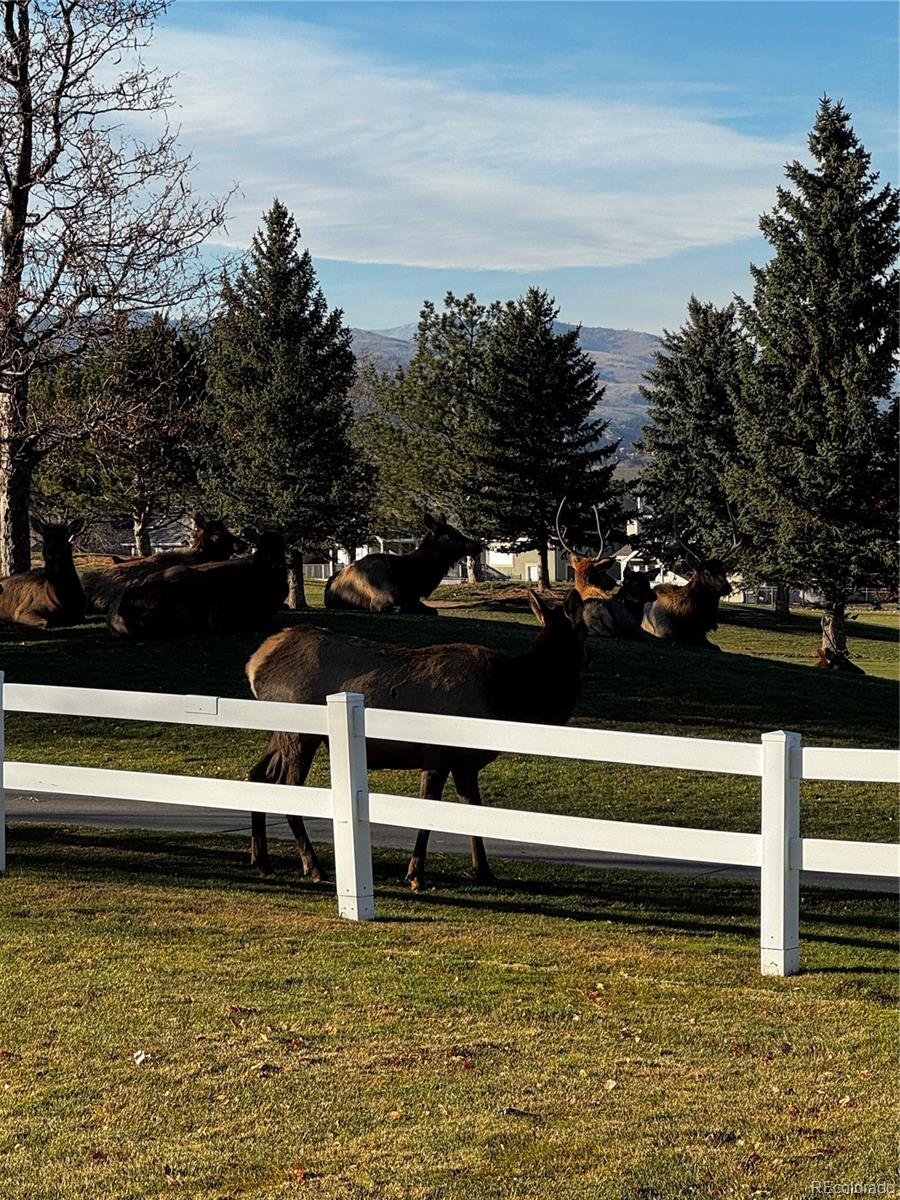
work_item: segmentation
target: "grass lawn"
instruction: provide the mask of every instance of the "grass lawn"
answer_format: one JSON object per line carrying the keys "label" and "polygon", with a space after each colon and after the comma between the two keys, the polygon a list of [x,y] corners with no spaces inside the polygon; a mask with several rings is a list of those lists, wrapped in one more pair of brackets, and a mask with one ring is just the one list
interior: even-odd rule
{"label": "grass lawn", "polygon": [[[499,862],[497,891],[472,886],[462,859],[434,858],[429,892],[416,900],[401,886],[402,852],[376,856],[379,921],[359,927],[336,919],[333,890],[301,882],[290,846],[275,843],[276,878],[253,879],[241,840],[19,825],[10,829],[10,876],[0,884],[0,1197],[4,1200],[143,1200],[158,1197],[353,1200],[669,1200],[684,1197],[804,1197],[816,1181],[894,1181],[895,916],[890,898],[809,889],[801,901],[804,974],[787,980],[758,975],[758,887],[747,883]],[[575,720],[590,726],[756,740],[768,728],[791,728],[816,744],[892,746],[896,739],[896,614],[863,614],[852,624],[853,646],[866,678],[813,670],[816,619],[802,614],[781,625],[757,609],[724,612],[719,655],[599,642]],[[486,803],[606,817],[745,830],[758,829],[758,785],[752,780],[508,756],[483,772]],[[0,633],[0,665],[10,680],[246,696],[243,666],[259,635],[141,646],[115,642],[93,623],[39,638]],[[8,752],[13,757],[242,778],[265,735],[9,714]],[[525,612],[490,592],[433,620],[315,612],[298,618],[406,644],[471,639],[516,653],[537,629]],[[885,786],[820,783],[803,790],[804,833],[888,841],[896,837],[896,794]],[[381,774],[372,787],[410,792],[412,776]]]}
{"label": "grass lawn", "polygon": [[894,1176],[894,917],[889,899],[813,891],[802,898],[805,974],[789,979],[761,978],[757,971],[757,891],[752,885],[514,864],[515,881],[494,892],[461,884],[462,864],[443,859],[433,890],[417,900],[398,885],[395,858],[376,860],[380,921],[361,927],[337,920],[330,890],[298,883],[286,844],[273,847],[282,868],[273,882],[248,877],[243,844],[232,840],[22,826],[13,832],[14,871],[0,888],[4,968],[0,976],[0,1164],[3,1200],[135,1200],[153,1197],[358,1200],[649,1200],[688,1197],[803,1197],[815,1180],[890,1181]]}

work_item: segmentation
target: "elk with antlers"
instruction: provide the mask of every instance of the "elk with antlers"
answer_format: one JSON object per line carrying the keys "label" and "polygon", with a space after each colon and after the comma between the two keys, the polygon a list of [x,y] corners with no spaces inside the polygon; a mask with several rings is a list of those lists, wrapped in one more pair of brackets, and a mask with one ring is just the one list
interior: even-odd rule
{"label": "elk with antlers", "polygon": [[73,562],[71,542],[84,526],[82,517],[69,522],[50,523],[32,516],[32,526],[43,541],[43,566],[2,579],[0,602],[0,623],[40,630],[79,623],[84,619],[87,605],[85,595]]}
{"label": "elk with antlers", "polygon": [[80,573],[90,611],[107,613],[124,591],[174,566],[195,566],[203,563],[225,561],[244,548],[242,541],[231,533],[221,519],[198,513],[194,517],[195,528],[191,544],[187,548],[113,562],[107,565],[90,567]]}
{"label": "elk with antlers", "polygon": [[426,513],[424,520],[426,534],[415,550],[405,554],[371,553],[339,570],[327,582],[324,594],[324,605],[330,608],[349,608],[378,613],[412,613],[434,615],[436,610],[421,602],[437,587],[452,565],[464,557],[477,556],[483,548],[478,541],[467,537],[447,522],[444,514],[435,519]]}
{"label": "elk with antlers", "polygon": [[[250,659],[246,669],[254,695],[261,700],[322,705],[329,694],[346,691],[362,693],[368,706],[395,710],[551,724],[566,724],[579,696],[581,671],[589,660],[582,601],[574,590],[559,607],[529,591],[530,606],[543,627],[528,652],[514,658],[471,643],[407,648],[378,643],[313,627],[293,627],[268,638]],[[374,769],[418,769],[421,773],[421,795],[440,800],[448,775],[452,775],[460,802],[480,804],[478,772],[499,755],[495,752],[386,741],[367,741],[368,765]],[[323,736],[276,733],[250,773],[250,780],[303,785]],[[306,874],[315,880],[321,879],[321,869],[300,817],[288,817]],[[269,872],[264,813],[252,815],[251,860],[264,875]],[[419,832],[406,877],[415,892],[423,887],[428,831]],[[482,839],[472,838],[472,859],[480,882],[492,879]]]}
{"label": "elk with antlers", "polygon": [[733,517],[729,508],[733,534],[731,546],[708,558],[702,558],[689,546],[684,543],[677,532],[677,523],[673,523],[676,536],[693,568],[692,576],[685,585],[663,584],[654,587],[655,597],[645,605],[642,628],[654,636],[680,645],[720,649],[708,640],[708,634],[718,628],[717,616],[719,600],[731,594],[732,589],[727,579],[727,561],[735,555],[741,544],[735,526]]}
{"label": "elk with antlers", "polygon": [[604,557],[605,539],[600,526],[599,514],[596,505],[592,506],[595,518],[599,540],[599,549],[596,555],[580,555],[568,545],[565,539],[568,529],[560,526],[560,520],[566,500],[564,495],[558,507],[555,521],[557,538],[563,550],[567,553],[575,575],[574,586],[586,605],[592,602],[603,602],[609,600],[616,587],[616,581],[610,570],[615,566],[615,558]]}
{"label": "elk with antlers", "polygon": [[194,566],[174,566],[122,593],[109,613],[109,628],[116,634],[139,638],[155,638],[210,631],[218,632],[258,628],[270,621],[287,596],[288,584],[284,536],[280,531],[247,529],[241,534],[245,540],[256,543],[252,555],[223,562],[209,562]]}

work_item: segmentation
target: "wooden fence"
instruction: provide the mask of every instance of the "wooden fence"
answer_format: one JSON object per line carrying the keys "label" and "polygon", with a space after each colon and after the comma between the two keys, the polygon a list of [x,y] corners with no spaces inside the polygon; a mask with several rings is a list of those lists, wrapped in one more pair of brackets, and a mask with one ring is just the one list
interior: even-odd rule
{"label": "wooden fence", "polygon": [[[900,879],[900,854],[896,845],[800,837],[800,786],[802,779],[900,783],[900,751],[805,747],[796,732],[765,732],[759,744],[463,718],[365,708],[362,696],[342,693],[317,706],[212,697],[3,683],[0,674],[0,872],[6,870],[4,790],[33,793],[59,793],[326,818],[333,821],[335,873],[340,916],[364,921],[375,917],[370,822],[574,849],[760,869],[760,961],[763,974],[788,975],[799,970],[799,883],[801,870]],[[760,834],[611,821],[459,804],[369,791],[365,737],[553,757],[752,776],[760,778]],[[330,788],[303,787],[3,760],[3,711],[319,734],[329,738]]]}

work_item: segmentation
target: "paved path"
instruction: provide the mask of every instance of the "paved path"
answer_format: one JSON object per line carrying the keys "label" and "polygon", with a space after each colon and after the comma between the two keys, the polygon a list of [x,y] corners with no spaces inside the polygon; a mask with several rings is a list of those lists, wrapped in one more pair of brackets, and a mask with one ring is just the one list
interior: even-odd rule
{"label": "paved path", "polygon": [[[7,796],[8,819],[46,823],[181,832],[250,834],[249,816],[232,811],[138,801],[109,800],[55,794],[39,796],[9,792]],[[756,868],[732,867],[566,849],[487,839],[486,848],[490,857],[511,859],[533,858],[599,868],[606,867],[648,870],[695,877],[752,878],[759,876]],[[879,892],[897,892],[897,880],[802,872],[801,883]],[[373,844],[409,852],[414,838],[410,830],[388,826],[372,825]],[[468,838],[437,832],[431,835],[429,849],[437,853],[468,854]],[[312,841],[332,841],[332,822],[310,818],[305,822]],[[268,826],[271,836],[291,838],[285,820],[270,816]],[[10,839],[10,853],[15,854],[14,838]]]}

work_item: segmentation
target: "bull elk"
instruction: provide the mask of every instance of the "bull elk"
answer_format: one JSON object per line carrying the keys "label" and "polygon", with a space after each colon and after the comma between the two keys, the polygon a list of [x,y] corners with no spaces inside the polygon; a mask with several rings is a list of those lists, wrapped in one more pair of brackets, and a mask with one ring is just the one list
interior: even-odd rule
{"label": "bull elk", "polygon": [[[571,716],[579,694],[581,671],[589,660],[581,598],[573,590],[559,607],[530,592],[528,602],[543,627],[528,651],[516,658],[470,643],[403,648],[330,632],[316,627],[294,627],[269,637],[248,661],[246,671],[256,699],[321,705],[329,694],[345,691],[362,693],[368,706],[405,711],[563,725]],[[449,774],[461,803],[481,804],[477,775],[499,753],[407,743],[371,740],[367,742],[368,765],[373,769],[418,769],[421,773],[421,796],[440,800]],[[303,785],[318,748],[326,739],[319,735],[276,733],[248,776],[251,780]],[[287,818],[296,839],[304,873],[314,880],[321,879],[321,869],[300,817]],[[251,860],[262,875],[269,872],[265,813],[252,814]],[[423,888],[428,831],[419,832],[406,877],[414,892]],[[481,838],[472,838],[472,859],[479,882],[490,882],[492,878]]]}
{"label": "bull elk", "polygon": [[107,613],[124,591],[174,566],[193,566],[208,562],[225,561],[242,548],[242,542],[230,532],[222,520],[198,512],[194,517],[195,528],[191,544],[187,547],[146,556],[114,561],[108,565],[87,568],[81,572],[82,582],[91,612]]}
{"label": "bull elk", "polygon": [[2,593],[0,597],[0,623],[26,628],[44,630],[54,627],[77,624],[84,619],[87,606],[85,595],[73,561],[71,543],[84,526],[81,517],[69,522],[50,523],[33,516],[31,525],[43,541],[43,566],[2,579]]}
{"label": "bull elk", "polygon": [[406,554],[371,553],[339,570],[326,583],[324,601],[325,607],[358,609],[376,613],[412,613],[434,615],[436,610],[422,602],[440,583],[452,565],[462,558],[479,554],[482,548],[480,543],[467,537],[447,522],[445,515],[434,518],[426,514],[424,521],[426,532],[418,547]]}
{"label": "bull elk", "polygon": [[[558,508],[555,521],[557,538],[563,550],[567,553],[574,572],[574,586],[586,605],[596,602],[604,602],[609,600],[616,587],[616,581],[611,571],[615,564],[615,558],[604,557],[605,539],[600,527],[599,513],[596,506],[593,507],[599,541],[599,549],[596,555],[580,555],[565,542],[565,535],[568,529],[559,525],[566,499],[564,495]],[[586,615],[585,619],[590,628],[590,621]]]}
{"label": "bull elk", "polygon": [[720,649],[708,640],[708,634],[718,628],[718,600],[731,594],[732,589],[727,579],[727,561],[739,550],[740,544],[732,517],[732,545],[712,557],[704,559],[698,555],[678,537],[687,557],[693,563],[693,573],[685,585],[661,584],[654,589],[655,597],[645,606],[642,629],[654,636],[680,645]]}
{"label": "bull elk", "polygon": [[174,566],[123,592],[110,611],[109,627],[116,634],[140,638],[155,638],[210,631],[217,632],[257,628],[270,620],[285,601],[288,590],[284,535],[278,531],[245,530],[242,537],[256,544],[252,555],[223,562],[209,562],[194,566]]}

